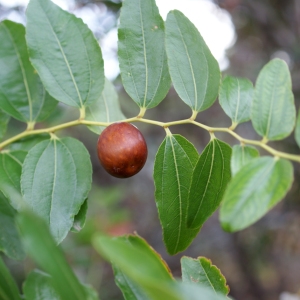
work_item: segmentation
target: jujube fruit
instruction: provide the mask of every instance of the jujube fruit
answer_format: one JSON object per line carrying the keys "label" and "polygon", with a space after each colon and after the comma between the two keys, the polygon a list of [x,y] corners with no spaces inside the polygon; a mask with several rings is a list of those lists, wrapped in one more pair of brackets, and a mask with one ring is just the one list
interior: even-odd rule
{"label": "jujube fruit", "polygon": [[146,161],[148,152],[147,145],[143,136],[139,130],[134,125],[124,122],[118,122],[108,126],[106,129],[105,128],[99,137],[97,145],[97,150],[99,161],[106,171],[113,176],[120,178],[125,178],[133,176],[142,169]]}

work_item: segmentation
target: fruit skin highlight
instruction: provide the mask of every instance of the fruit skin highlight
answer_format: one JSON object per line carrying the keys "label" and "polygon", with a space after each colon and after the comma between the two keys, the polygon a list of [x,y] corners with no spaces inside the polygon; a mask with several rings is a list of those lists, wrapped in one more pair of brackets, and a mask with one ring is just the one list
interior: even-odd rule
{"label": "fruit skin highlight", "polygon": [[98,139],[97,148],[98,157],[101,164],[108,173],[115,177],[122,178],[128,178],[138,173],[143,167],[147,159],[148,152],[147,145],[143,136],[139,130],[134,125],[124,122],[118,122],[108,126],[101,134]]}

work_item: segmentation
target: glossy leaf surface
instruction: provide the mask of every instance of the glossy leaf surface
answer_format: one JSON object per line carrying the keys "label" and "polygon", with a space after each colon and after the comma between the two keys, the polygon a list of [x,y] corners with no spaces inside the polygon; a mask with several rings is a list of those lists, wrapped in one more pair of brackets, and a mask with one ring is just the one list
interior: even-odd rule
{"label": "glossy leaf surface", "polygon": [[188,201],[188,194],[194,168],[199,158],[199,154],[193,145],[183,137],[179,135],[168,135],[160,146],[155,158],[154,171],[155,193],[155,198],[163,231],[163,237],[167,250],[171,254],[175,254],[186,249],[198,233],[199,229],[192,230],[187,228],[186,223]]}
{"label": "glossy leaf surface", "polygon": [[231,119],[233,123],[238,124],[250,120],[251,108],[252,100],[254,92],[253,84],[248,79],[226,76],[222,83],[219,94],[219,100],[220,104],[225,112]]}
{"label": "glossy leaf surface", "polygon": [[59,243],[63,240],[72,226],[74,221],[74,217],[79,211],[91,188],[92,174],[92,169],[89,154],[82,143],[72,138],[53,139],[40,142],[30,150],[24,162],[21,180],[21,187],[25,202],[29,205],[29,207],[47,222],[56,241]]}
{"label": "glossy leaf surface", "polygon": [[8,201],[0,191],[0,229],[1,227],[0,234],[0,250],[4,252],[7,256],[13,259],[20,260],[25,259],[25,253],[23,247],[21,243],[19,234],[15,225],[15,220],[16,212],[11,206]]}
{"label": "glossy leaf surface", "polygon": [[174,10],[169,13],[166,22],[166,48],[168,59],[169,70],[174,87],[181,99],[194,111],[203,111],[212,105],[217,98],[220,82],[220,72],[218,63],[213,56],[199,32],[195,26],[180,11]]}
{"label": "glossy leaf surface", "polygon": [[290,188],[293,181],[293,169],[292,165],[289,161],[282,159],[276,159],[272,157],[261,157],[253,160],[247,164],[233,177],[226,190],[223,200],[220,212],[220,220],[224,230],[234,232],[245,228],[254,223],[263,216],[284,197]]}
{"label": "glossy leaf surface", "polygon": [[253,126],[257,133],[268,140],[279,140],[288,136],[293,130],[295,123],[295,114],[296,116],[294,101],[294,97],[292,91],[291,79],[289,70],[287,64],[283,61],[279,59],[274,59],[267,64],[266,64],[259,74],[258,78],[256,82],[255,91],[252,108],[252,120]]}
{"label": "glossy leaf surface", "polygon": [[[125,119],[125,117],[122,112],[120,106],[117,93],[112,83],[106,79],[104,89],[100,98],[94,103],[86,109],[86,120],[100,122],[113,122]],[[99,135],[105,127],[99,126],[88,126],[89,129]]]}
{"label": "glossy leaf surface", "polygon": [[117,267],[113,266],[114,273],[115,279],[116,284],[122,292],[123,296],[125,300],[148,300],[150,299],[141,288],[139,285],[132,280]]}
{"label": "glossy leaf surface", "polygon": [[8,123],[10,118],[9,115],[8,115],[4,112],[0,110],[0,141],[3,138],[6,132],[7,126]]}
{"label": "glossy leaf surface", "polygon": [[230,146],[223,142],[217,139],[213,139],[206,147],[200,157],[194,170],[190,190],[188,197],[188,209],[187,226],[191,228],[200,228],[204,223],[213,213],[218,207],[221,201],[228,182],[230,181],[231,175],[230,168],[231,150]]}
{"label": "glossy leaf surface", "polygon": [[97,100],[101,95],[104,84],[103,60],[100,48],[92,33],[82,20],[56,6],[51,0],[31,0],[26,10],[27,22],[26,38],[28,45],[30,58],[32,63],[38,72],[48,92],[56,99],[68,105],[76,107],[88,106]]}
{"label": "glossy leaf surface", "polygon": [[8,269],[4,263],[1,257],[0,258],[0,279],[1,277],[0,284],[0,299],[7,300],[21,300],[21,297],[20,297],[18,288]]}
{"label": "glossy leaf surface", "polygon": [[10,115],[19,120],[25,122],[34,122],[44,120],[53,110],[57,106],[57,101],[50,96],[45,90],[37,73],[32,66],[29,60],[25,38],[25,29],[23,25],[6,20],[0,23],[0,38],[1,42],[0,51],[0,108]]}
{"label": "glossy leaf surface", "polygon": [[24,295],[26,300],[41,300],[39,299],[48,300],[61,300],[60,296],[59,295],[54,288],[53,285],[51,276],[45,273],[38,270],[33,270],[27,277],[25,283],[24,281],[23,289]]}
{"label": "glossy leaf surface", "polygon": [[148,108],[154,107],[160,103],[166,95],[170,87],[170,81],[164,44],[164,24],[154,0],[125,0],[122,5],[118,35],[119,39],[118,44],[118,54],[122,79],[124,87],[131,98],[136,102],[139,107]]}
{"label": "glossy leaf surface", "polygon": [[299,147],[300,147],[300,111],[299,109],[297,120],[295,132],[295,139]]}
{"label": "glossy leaf surface", "polygon": [[232,176],[236,174],[242,167],[252,160],[258,157],[259,157],[259,153],[257,149],[251,146],[245,145],[234,145],[232,149],[231,164],[231,168]]}
{"label": "glossy leaf surface", "polygon": [[22,238],[24,246],[30,256],[39,266],[51,276],[52,280],[52,284],[57,294],[59,294],[62,299],[69,299],[76,300],[89,299],[85,288],[81,285],[66,261],[62,252],[57,246],[50,233],[48,227],[44,221],[31,212],[27,211],[22,211],[17,218],[17,222]]}
{"label": "glossy leaf surface", "polygon": [[14,151],[4,151],[0,152],[0,189],[9,201],[12,206],[18,211],[23,205],[23,200],[21,192],[20,183],[23,162],[27,154],[28,151],[16,150]]}
{"label": "glossy leaf surface", "polygon": [[229,288],[226,284],[226,279],[218,268],[208,259],[204,257],[198,257],[197,259],[193,259],[189,257],[184,256],[181,260],[182,278],[183,282],[187,282],[194,283],[202,287],[206,287],[216,293],[222,294],[226,296],[229,292]]}

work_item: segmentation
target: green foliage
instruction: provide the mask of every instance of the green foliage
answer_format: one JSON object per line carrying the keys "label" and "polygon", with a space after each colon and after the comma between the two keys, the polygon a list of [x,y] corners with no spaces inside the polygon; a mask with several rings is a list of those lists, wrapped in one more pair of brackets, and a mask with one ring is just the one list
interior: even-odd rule
{"label": "green foliage", "polygon": [[259,153],[257,149],[251,146],[241,145],[236,145],[232,147],[231,166],[231,171],[232,175],[234,175],[246,164],[255,158],[259,156]]}
{"label": "green foliage", "polygon": [[1,279],[0,284],[0,299],[7,300],[21,300],[16,282],[15,282],[6,266],[3,261],[1,257],[0,258],[0,275]]}
{"label": "green foliage", "polygon": [[164,22],[159,14],[158,9],[154,0],[128,0],[123,2],[120,18],[120,25],[118,31],[118,54],[122,79],[124,87],[127,92],[140,108],[152,108],[159,104],[165,97],[170,87],[170,77],[168,72],[166,55],[164,44]]}
{"label": "green foliage", "polygon": [[0,141],[3,138],[6,132],[7,126],[8,123],[10,118],[9,115],[8,115],[0,110]]}
{"label": "green foliage", "polygon": [[82,143],[72,138],[67,138],[59,139],[55,138],[50,140],[40,142],[30,150],[24,162],[21,180],[22,193],[25,201],[29,207],[45,220],[49,225],[55,240],[59,243],[63,240],[73,225],[74,220],[74,216],[78,213],[81,206],[86,198],[91,187],[92,175],[92,169],[89,154]]}
{"label": "green foliage", "polygon": [[0,108],[8,114],[21,121],[28,122],[36,122],[44,120],[55,107],[57,103],[45,90],[38,75],[30,63],[25,38],[25,29],[23,25],[15,23],[11,21],[6,20],[0,23],[0,40],[2,41],[0,49],[0,79]]}
{"label": "green foliage", "polygon": [[199,228],[192,230],[187,228],[186,224],[188,200],[188,195],[193,172],[199,157],[198,153],[194,146],[182,136],[178,135],[168,135],[159,148],[156,157],[154,167],[155,197],[161,223],[163,230],[163,238],[167,249],[170,254],[175,254],[187,248],[198,233]]}
{"label": "green foliage", "polygon": [[47,274],[38,270],[34,270],[28,275],[26,280],[24,283],[23,288],[25,299],[28,300],[42,299],[45,300],[59,300],[61,299],[59,295],[54,288],[52,282],[52,277]]}
{"label": "green foliage", "polygon": [[300,111],[299,109],[297,120],[295,132],[295,139],[299,147],[300,147]]}
{"label": "green foliage", "polygon": [[211,214],[217,209],[222,199],[226,187],[231,177],[230,168],[231,149],[229,145],[214,138],[206,147],[200,157],[194,170],[191,184],[188,196],[188,207],[187,224],[188,228],[200,228]]}
{"label": "green foliage", "polygon": [[[57,246],[67,235],[69,231],[79,232],[88,220],[88,198],[92,180],[92,169],[90,156],[84,145],[76,139],[68,137],[57,138],[56,131],[83,124],[98,135],[103,128],[117,121],[146,123],[161,127],[167,134],[157,152],[154,165],[155,198],[166,248],[169,254],[173,255],[188,248],[205,222],[221,205],[220,218],[223,229],[232,232],[244,229],[258,220],[285,197],[293,182],[293,167],[290,161],[300,162],[300,156],[275,150],[268,144],[268,140],[279,140],[289,136],[296,124],[295,139],[300,147],[300,113],[296,122],[294,99],[288,67],[282,60],[274,59],[261,70],[254,88],[248,79],[226,76],[220,86],[221,76],[218,64],[195,26],[179,11],[170,11],[165,23],[161,17],[154,0],[124,0],[120,18],[118,55],[124,88],[140,109],[140,115],[126,119],[120,108],[118,95],[112,83],[105,79],[101,50],[92,33],[80,19],[61,9],[49,0],[31,0],[27,9],[27,27],[7,20],[0,22],[0,140],[6,133],[8,121],[12,117],[27,124],[27,129],[0,142],[0,250],[11,259],[24,259],[25,251],[44,271],[32,271],[25,280],[23,298],[33,300],[43,294],[43,299],[99,299],[95,291],[79,282]],[[186,257],[182,259],[183,282],[176,281],[162,258],[139,236],[106,237],[98,234],[93,239],[93,245],[102,256],[112,262],[116,281],[126,300],[152,299],[193,300],[227,300],[228,289],[224,276],[208,259],[201,257],[197,259]],[[165,97],[170,87],[171,81],[180,98],[191,108],[192,118],[167,123],[143,118],[146,110],[157,106]],[[209,132],[211,140],[200,155],[192,143],[180,135],[171,133],[169,127],[184,124],[195,125]],[[211,127],[196,121],[197,113],[211,107],[218,95],[222,108],[232,121],[231,128]],[[46,119],[58,103],[55,99],[77,109],[80,118],[50,127],[41,124],[35,129],[35,123]],[[17,286],[0,258],[0,299],[21,299]],[[246,139],[235,132],[236,125],[251,120],[255,131],[262,137],[262,141]],[[228,133],[239,141],[233,148],[215,137],[214,132]],[[272,156],[259,157],[260,153],[253,146],[262,148]]]}
{"label": "green foliage", "polygon": [[[101,95],[97,101],[91,105],[86,109],[86,120],[98,122],[109,122],[107,123],[118,121],[126,118],[121,111],[119,104],[118,95],[112,83],[106,79],[104,89]],[[99,135],[105,127],[101,126],[88,126],[89,129]]]}
{"label": "green foliage", "polygon": [[213,292],[222,294],[226,296],[229,292],[229,288],[226,284],[226,280],[219,269],[216,266],[212,265],[211,261],[203,257],[198,257],[197,259],[193,259],[189,257],[184,257],[181,259],[182,273],[182,278],[183,282],[187,282],[194,283],[200,286],[204,286],[212,290]]}
{"label": "green foliage", "polygon": [[219,101],[226,114],[231,118],[232,122],[236,125],[240,123],[245,122],[250,120],[251,107],[254,89],[252,83],[247,79],[231,77],[232,76],[226,76],[222,83],[220,90],[219,97]]}
{"label": "green foliage", "polygon": [[224,229],[231,232],[240,230],[245,228],[252,224],[260,218],[284,197],[290,188],[293,181],[293,168],[290,162],[286,160],[266,156],[254,159],[243,167],[235,175],[229,184],[224,197],[220,213],[220,220]]}
{"label": "green foliage", "polygon": [[[19,227],[24,245],[27,252],[39,266],[51,276],[51,279],[39,281],[40,287],[50,282],[50,289],[54,288],[57,294],[60,295],[61,299],[76,299],[80,300],[84,299],[91,300],[96,299],[89,295],[91,292],[79,282],[66,261],[63,254],[57,246],[50,233],[47,224],[41,219],[29,211],[23,211],[17,218],[17,223]],[[32,285],[38,284],[35,279],[27,285],[25,292],[32,288]]]}
{"label": "green foliage", "polygon": [[0,250],[4,252],[7,256],[13,259],[20,260],[25,259],[25,253],[21,243],[19,234],[15,225],[15,217],[17,213],[11,206],[8,201],[0,191],[0,229],[1,227],[0,236]]}
{"label": "green foliage", "polygon": [[82,21],[71,14],[64,11],[54,4],[49,0],[31,0],[26,11],[27,19],[27,24],[26,37],[28,45],[31,62],[38,72],[48,92],[56,99],[68,105],[78,107],[89,106],[101,96],[104,84],[103,60],[100,48],[92,33]]}
{"label": "green foliage", "polygon": [[294,97],[291,88],[291,79],[289,69],[285,62],[279,59],[274,59],[267,64],[261,71],[258,76],[255,88],[255,95],[253,100],[252,113],[252,121],[254,128],[258,134],[262,136],[267,140],[279,140],[288,136],[293,130],[295,123],[295,113]]}
{"label": "green foliage", "polygon": [[19,150],[13,151],[4,151],[0,153],[0,189],[9,201],[12,206],[18,211],[23,205],[23,201],[21,192],[20,183],[23,162],[27,154],[27,151]]}
{"label": "green foliage", "polygon": [[220,81],[220,72],[218,63],[212,55],[204,40],[196,28],[180,11],[176,10],[169,12],[166,23],[166,48],[168,59],[169,70],[174,87],[182,100],[194,111],[203,111],[212,105],[217,98]]}

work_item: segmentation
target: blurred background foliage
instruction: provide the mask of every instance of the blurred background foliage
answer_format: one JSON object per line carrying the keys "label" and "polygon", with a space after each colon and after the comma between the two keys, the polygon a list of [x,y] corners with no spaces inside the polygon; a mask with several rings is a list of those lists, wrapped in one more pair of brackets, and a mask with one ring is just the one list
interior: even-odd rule
{"label": "blurred background foliage", "polygon": [[[97,136],[83,127],[72,128],[58,134],[62,136],[70,135],[82,141],[90,151],[94,173],[94,182],[88,203],[88,215],[85,226],[79,233],[70,233],[61,246],[65,252],[69,262],[82,281],[92,284],[99,292],[101,299],[113,300],[124,299],[114,282],[111,268],[93,249],[90,244],[90,237],[97,231],[103,232],[113,235],[119,235],[136,231],[150,243],[166,260],[176,277],[180,277],[180,259],[183,254],[193,257],[205,256],[218,266],[226,277],[231,290],[230,296],[240,300],[254,300],[297,299],[296,293],[300,297],[300,165],[295,163],[295,181],[287,197],[261,220],[249,228],[238,233],[230,234],[223,232],[219,224],[217,211],[206,223],[197,238],[185,252],[172,257],[167,255],[162,240],[162,234],[154,199],[154,186],[152,178],[153,163],[156,152],[165,135],[161,128],[139,123],[137,125],[144,135],[149,148],[149,158],[144,168],[137,176],[124,180],[116,179],[110,176],[101,168],[96,155]],[[279,57],[287,62],[291,71],[296,105],[299,109],[300,93],[300,0],[215,0],[216,5],[229,12],[236,31],[236,41],[227,52],[229,63],[228,68],[222,73],[249,78],[254,83],[260,69],[272,58]],[[90,12],[96,12],[95,27],[91,28],[102,46],[105,35],[117,27],[121,0],[102,1],[76,0],[73,9],[77,15]],[[163,121],[169,121],[190,117],[190,110],[178,97],[175,91],[171,89],[165,100],[156,108],[149,110],[146,114],[147,118]],[[200,153],[210,139],[208,133],[194,126],[185,125],[171,128],[172,132],[181,134],[194,143]],[[217,102],[210,109],[199,114],[198,120],[205,124],[216,126],[230,126],[230,122]],[[138,109],[123,89],[120,76],[113,80],[119,94],[122,109],[127,118],[138,114]],[[60,105],[46,123],[36,125],[42,127],[74,119],[79,114],[74,109]],[[23,264],[4,258],[21,286],[26,275],[35,265],[27,258]],[[21,6],[7,7],[0,2],[0,19],[9,18],[23,21],[25,8]],[[300,153],[293,139],[293,135],[281,142],[271,143],[276,149],[293,153]],[[237,131],[240,135],[252,139],[258,138],[249,122],[238,126]],[[12,135],[24,129],[24,125],[11,119],[7,136]],[[231,136],[219,134],[218,137],[232,145],[238,143]],[[117,58],[117,49],[112,47],[106,55]],[[289,294],[294,294],[296,298],[287,298]]]}

